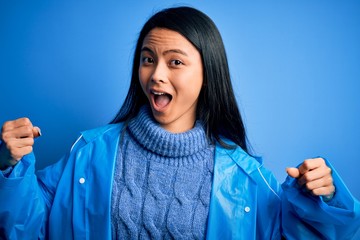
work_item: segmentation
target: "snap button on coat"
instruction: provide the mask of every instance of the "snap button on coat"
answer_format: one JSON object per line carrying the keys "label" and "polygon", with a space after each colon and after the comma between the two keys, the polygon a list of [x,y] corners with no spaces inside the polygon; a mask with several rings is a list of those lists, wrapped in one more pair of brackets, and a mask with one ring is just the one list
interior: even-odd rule
{"label": "snap button on coat", "polygon": [[79,181],[80,185],[81,184],[85,183],[85,178],[80,178]]}

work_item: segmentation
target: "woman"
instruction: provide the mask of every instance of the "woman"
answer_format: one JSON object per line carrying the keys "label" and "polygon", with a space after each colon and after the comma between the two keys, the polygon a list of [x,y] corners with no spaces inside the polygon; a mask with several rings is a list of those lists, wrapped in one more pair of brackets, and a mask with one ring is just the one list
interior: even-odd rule
{"label": "woman", "polygon": [[130,89],[123,105],[112,124],[96,129],[83,132],[66,156],[57,163],[34,174],[33,139],[39,135],[39,129],[33,126],[29,119],[20,119],[3,124],[0,166],[3,172],[0,176],[0,225],[4,236],[10,238],[95,239],[103,238],[136,239],[140,238],[151,239],[174,238],[193,239],[275,239],[350,238],[359,227],[359,203],[353,198],[329,163],[320,158],[306,160],[297,168],[288,169],[289,176],[282,189],[271,173],[263,167],[260,159],[256,159],[248,153],[245,131],[232,89],[226,55],[220,35],[214,23],[205,15],[197,10],[186,7],[164,9],[150,18],[145,24],[140,34],[135,51]]}

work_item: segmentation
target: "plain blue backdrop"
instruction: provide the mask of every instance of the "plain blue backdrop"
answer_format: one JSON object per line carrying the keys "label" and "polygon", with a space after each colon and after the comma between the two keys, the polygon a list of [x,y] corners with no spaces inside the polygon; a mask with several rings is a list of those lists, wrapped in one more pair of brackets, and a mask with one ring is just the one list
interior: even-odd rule
{"label": "plain blue backdrop", "polygon": [[227,1],[219,0],[209,1],[107,1],[100,3],[93,1],[0,1],[0,122],[26,116],[42,129],[43,136],[36,141],[37,168],[42,168],[56,161],[68,150],[80,131],[106,124],[112,119],[122,104],[129,85],[132,56],[139,30],[148,17],[161,8],[186,4],[198,8],[210,16],[221,30],[228,56],[233,83],[240,108],[244,117],[250,140],[256,154],[262,156],[266,166],[274,172],[280,182],[286,178],[285,167],[295,166],[307,157],[324,156],[330,160],[355,196],[360,199],[360,93],[360,1],[323,1],[319,0],[291,1]]}

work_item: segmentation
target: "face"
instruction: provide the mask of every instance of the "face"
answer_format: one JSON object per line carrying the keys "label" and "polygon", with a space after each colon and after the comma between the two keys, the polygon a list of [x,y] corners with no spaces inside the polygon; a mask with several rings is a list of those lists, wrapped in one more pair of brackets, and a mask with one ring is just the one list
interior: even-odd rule
{"label": "face", "polygon": [[198,99],[203,83],[203,67],[200,54],[194,46],[184,37],[180,34],[174,31],[165,29],[155,28],[148,33],[144,40],[141,51],[139,71],[139,77],[142,88],[150,103],[153,115],[157,122],[165,129],[174,133],[184,132],[193,128],[196,118],[196,110]]}

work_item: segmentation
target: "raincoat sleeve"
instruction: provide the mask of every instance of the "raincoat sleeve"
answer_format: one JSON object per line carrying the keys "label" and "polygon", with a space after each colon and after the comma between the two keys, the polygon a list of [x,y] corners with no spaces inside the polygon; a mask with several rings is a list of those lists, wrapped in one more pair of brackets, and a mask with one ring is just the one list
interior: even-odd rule
{"label": "raincoat sleeve", "polygon": [[24,156],[7,176],[0,172],[0,239],[46,239],[47,221],[50,209],[52,205],[54,195],[56,191],[56,187],[67,160],[67,155],[57,163],[39,172],[38,177],[35,173],[35,157],[33,153]]}
{"label": "raincoat sleeve", "polygon": [[299,188],[295,179],[288,176],[286,180],[282,185],[283,190],[282,199],[282,223],[283,235],[288,239],[354,239],[355,234],[359,237],[358,233],[360,228],[360,203],[351,194],[331,164],[327,160],[327,164],[332,170],[334,184],[336,188],[336,192],[333,198],[328,202],[324,202],[321,197],[317,197],[313,196]]}

